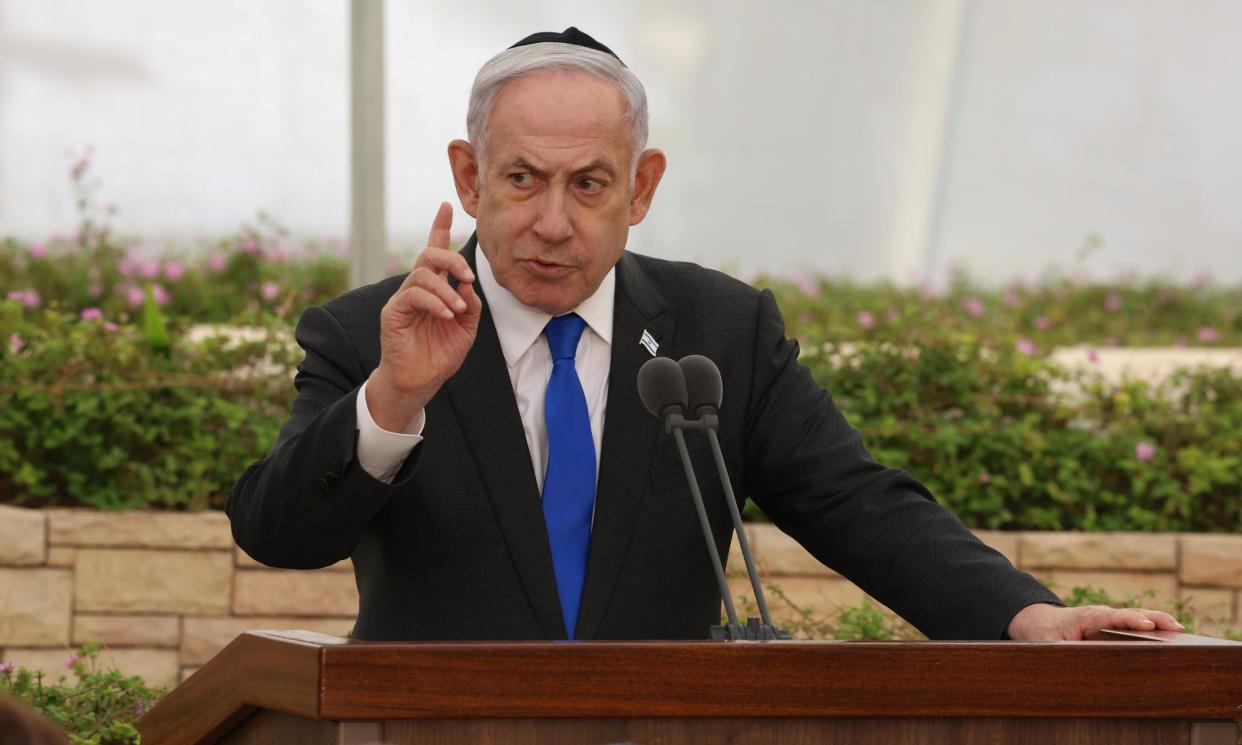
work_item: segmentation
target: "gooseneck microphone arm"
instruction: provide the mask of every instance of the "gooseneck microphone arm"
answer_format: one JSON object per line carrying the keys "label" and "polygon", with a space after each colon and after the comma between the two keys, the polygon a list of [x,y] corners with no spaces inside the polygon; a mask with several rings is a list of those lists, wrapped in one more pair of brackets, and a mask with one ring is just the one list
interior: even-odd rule
{"label": "gooseneck microphone arm", "polygon": [[686,474],[699,521],[702,528],[726,611],[728,622],[731,627],[740,626],[720,557],[717,549],[696,476],[688,452],[682,427],[673,427],[672,432],[678,448]]}
{"label": "gooseneck microphone arm", "polygon": [[728,476],[715,427],[708,427],[707,432],[717,469],[720,475],[727,503],[739,541],[739,547],[741,551],[763,623],[774,628],[749,544],[746,532],[743,527],[740,513],[732,486]]}

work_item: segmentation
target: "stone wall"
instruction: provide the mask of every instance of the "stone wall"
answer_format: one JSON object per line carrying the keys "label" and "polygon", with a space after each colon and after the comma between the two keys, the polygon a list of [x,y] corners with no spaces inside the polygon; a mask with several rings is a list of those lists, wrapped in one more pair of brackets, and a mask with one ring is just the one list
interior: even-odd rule
{"label": "stone wall", "polygon": [[[350,562],[309,572],[266,569],[234,546],[226,517],[220,513],[99,512],[80,510],[32,510],[0,505],[0,659],[61,675],[73,645],[95,640],[107,646],[104,657],[125,671],[164,686],[184,678],[246,628],[297,628],[343,635],[350,630],[358,602]],[[1062,593],[1075,585],[1101,587],[1118,597],[1154,590],[1158,604],[1178,598],[1194,611],[1207,633],[1241,623],[1239,604],[1242,587],[1242,536],[1191,534],[978,533],[981,539],[1042,580],[1051,580]],[[837,606],[858,604],[864,594],[851,583],[820,565],[793,541],[769,525],[754,525],[747,531],[767,583],[777,585],[794,604],[827,615]],[[773,601],[773,614],[789,619],[793,609]],[[736,594],[751,595],[743,577],[733,581]],[[743,566],[735,551],[730,566]]]}

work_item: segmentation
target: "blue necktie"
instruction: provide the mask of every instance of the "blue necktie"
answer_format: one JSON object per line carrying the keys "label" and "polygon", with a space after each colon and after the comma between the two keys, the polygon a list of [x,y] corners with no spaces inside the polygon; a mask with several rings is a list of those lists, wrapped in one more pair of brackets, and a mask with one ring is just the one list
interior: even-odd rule
{"label": "blue necktie", "polygon": [[559,596],[568,638],[573,639],[580,604],[588,557],[595,486],[595,454],[589,415],[583,390],[574,366],[576,348],[585,327],[585,320],[573,313],[552,318],[544,329],[553,362],[553,368],[546,391],[545,408],[548,448],[548,458],[544,481],[542,501]]}

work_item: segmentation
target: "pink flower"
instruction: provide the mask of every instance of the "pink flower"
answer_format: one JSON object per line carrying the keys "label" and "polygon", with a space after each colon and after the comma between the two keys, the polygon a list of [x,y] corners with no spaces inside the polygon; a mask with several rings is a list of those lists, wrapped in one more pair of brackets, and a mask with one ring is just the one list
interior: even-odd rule
{"label": "pink flower", "polygon": [[1035,319],[1034,324],[1038,330],[1046,330],[1050,328],[1052,324],[1051,320],[1045,316],[1040,316]]}
{"label": "pink flower", "polygon": [[81,311],[80,318],[83,322],[86,322],[102,320],[103,316],[102,310],[97,307],[88,307]]}
{"label": "pink flower", "polygon": [[142,305],[145,299],[145,293],[141,288],[134,285],[129,285],[123,290],[128,304],[132,308],[136,308]]}
{"label": "pink flower", "polygon": [[968,314],[974,317],[979,317],[983,315],[985,311],[985,306],[982,300],[974,296],[963,301],[962,306]]}
{"label": "pink flower", "polygon": [[1122,307],[1123,303],[1121,296],[1115,292],[1110,292],[1106,298],[1105,303],[1105,308],[1110,312],[1116,312]]}
{"label": "pink flower", "polygon": [[1187,340],[1184,336],[1178,335],[1173,340],[1173,346],[1178,347],[1183,347],[1187,346]]}
{"label": "pink flower", "polygon": [[1152,460],[1156,454],[1156,450],[1155,446],[1145,441],[1141,441],[1135,445],[1135,456],[1138,460],[1146,462]]}
{"label": "pink flower", "polygon": [[1002,299],[1002,303],[1009,308],[1015,308],[1021,305],[1021,299],[1017,292],[1011,289],[1004,292]]}
{"label": "pink flower", "polygon": [[152,286],[152,294],[155,300],[158,305],[164,305],[171,301],[174,296],[160,284],[157,283]]}
{"label": "pink flower", "polygon": [[104,330],[111,333],[115,332],[119,329],[118,325],[110,321],[106,321],[103,325]]}
{"label": "pink flower", "polygon": [[65,666],[68,668],[73,668],[74,665],[82,661],[85,658],[75,655],[70,655],[67,659],[66,657]]}
{"label": "pink flower", "polygon": [[279,294],[280,288],[278,284],[272,281],[268,281],[263,283],[260,290],[260,294],[263,299],[268,302],[274,301]]}
{"label": "pink flower", "polygon": [[1092,347],[1087,349],[1086,354],[1088,361],[1094,364],[1098,363],[1100,361],[1100,357],[1098,351]]}
{"label": "pink flower", "polygon": [[88,289],[89,296],[93,299],[98,299],[102,294],[103,289],[101,284],[97,282],[92,282]]}
{"label": "pink flower", "polygon": [[208,266],[212,271],[219,272],[224,270],[227,265],[227,257],[221,254],[215,254],[210,257],[207,262]]}
{"label": "pink flower", "polygon": [[873,328],[875,324],[875,319],[873,314],[868,311],[862,311],[857,314],[857,321],[860,327],[864,329],[864,330]]}
{"label": "pink flower", "polygon": [[31,244],[28,249],[29,256],[34,259],[41,259],[45,257],[47,253],[46,245],[42,244]]}
{"label": "pink flower", "polygon": [[12,333],[9,338],[9,348],[12,354],[17,354],[25,347],[25,343],[19,335],[15,333]]}
{"label": "pink flower", "polygon": [[791,277],[791,281],[800,289],[803,294],[810,298],[814,299],[820,297],[820,288],[818,282],[804,272],[799,272]]}
{"label": "pink flower", "polygon": [[286,263],[292,258],[292,252],[288,249],[282,247],[268,253],[267,258],[274,263]]}
{"label": "pink flower", "polygon": [[990,473],[984,472],[979,475],[978,480],[979,484],[987,484],[991,482]]}
{"label": "pink flower", "polygon": [[1025,355],[1030,356],[1036,354],[1036,345],[1030,340],[1022,337],[1016,344],[1017,351]]}
{"label": "pink flower", "polygon": [[167,261],[163,266],[163,274],[164,278],[171,282],[176,282],[185,274],[185,268],[183,264],[177,261]]}
{"label": "pink flower", "polygon": [[1211,327],[1204,326],[1199,328],[1196,333],[1196,337],[1200,342],[1207,343],[1214,343],[1220,340],[1220,335],[1218,331]]}
{"label": "pink flower", "polygon": [[247,238],[240,246],[240,251],[247,253],[254,253],[260,250],[260,244],[254,238]]}
{"label": "pink flower", "polygon": [[138,263],[138,274],[145,279],[154,279],[159,276],[160,270],[159,261],[149,260]]}
{"label": "pink flower", "polygon": [[897,322],[900,318],[900,311],[896,308],[889,308],[885,314],[885,318],[889,323],[893,323]]}
{"label": "pink flower", "polygon": [[39,307],[41,303],[41,295],[35,290],[28,288],[26,289],[10,291],[7,296],[7,299],[19,302],[27,309],[34,309]]}
{"label": "pink flower", "polygon": [[15,663],[9,663],[0,663],[0,674],[7,673],[17,668],[16,667]]}
{"label": "pink flower", "polygon": [[923,300],[931,300],[940,297],[940,290],[932,281],[925,281],[920,288],[920,295]]}

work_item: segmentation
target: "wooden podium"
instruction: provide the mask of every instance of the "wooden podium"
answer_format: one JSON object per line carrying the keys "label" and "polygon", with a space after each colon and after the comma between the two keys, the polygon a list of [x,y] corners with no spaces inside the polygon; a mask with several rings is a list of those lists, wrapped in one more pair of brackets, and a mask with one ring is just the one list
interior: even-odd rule
{"label": "wooden podium", "polygon": [[298,631],[257,631],[244,633],[147,713],[139,723],[145,745],[224,743],[230,745],[464,743],[839,743],[843,745],[951,743],[1238,745],[1242,700],[1242,644],[1176,633],[1107,635],[1110,639],[1080,643],[642,642],[396,643],[361,642]]}

